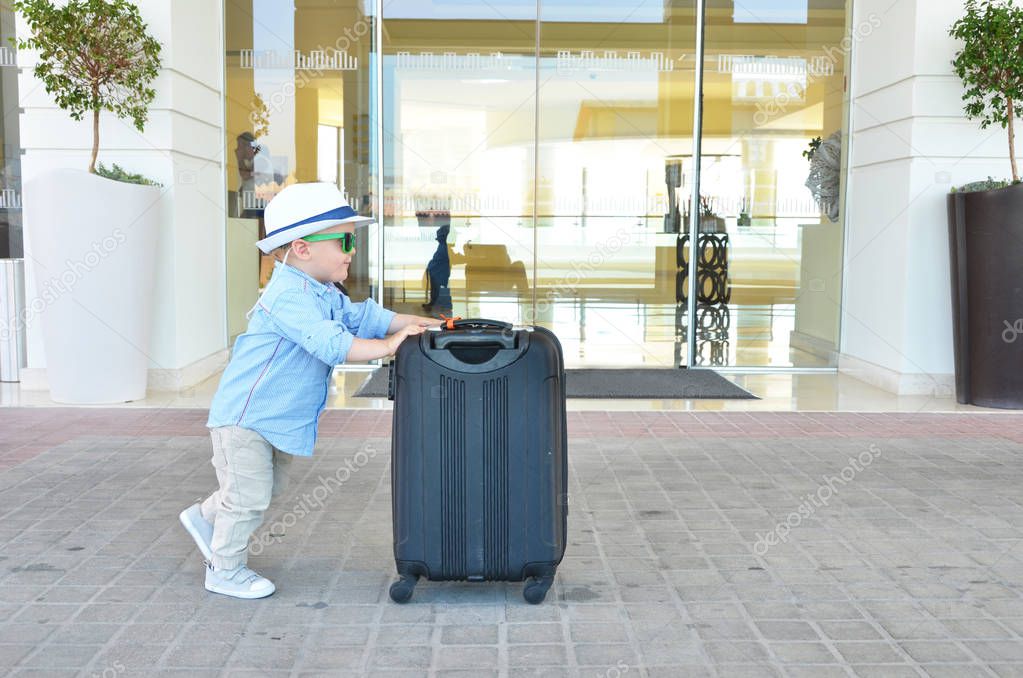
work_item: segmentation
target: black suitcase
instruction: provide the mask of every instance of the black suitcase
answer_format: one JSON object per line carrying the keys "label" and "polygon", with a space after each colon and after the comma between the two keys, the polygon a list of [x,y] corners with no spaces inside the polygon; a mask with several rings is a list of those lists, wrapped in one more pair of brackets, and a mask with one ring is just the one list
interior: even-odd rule
{"label": "black suitcase", "polygon": [[403,342],[390,365],[389,396],[394,402],[392,436],[392,506],[395,562],[400,579],[392,584],[389,595],[396,602],[408,602],[419,577],[440,581],[527,581],[523,597],[535,605],[545,598],[566,548],[567,510],[567,442],[564,363],[560,343],[552,332],[543,328],[516,329],[506,323],[484,320],[455,320],[440,330],[430,330]]}

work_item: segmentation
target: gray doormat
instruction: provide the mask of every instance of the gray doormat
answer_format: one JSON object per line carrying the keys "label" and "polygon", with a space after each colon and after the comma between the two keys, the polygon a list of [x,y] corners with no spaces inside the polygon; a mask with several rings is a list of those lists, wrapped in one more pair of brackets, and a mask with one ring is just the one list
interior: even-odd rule
{"label": "gray doormat", "polygon": [[[759,399],[710,369],[637,368],[633,369],[607,369],[586,368],[566,370],[567,398],[582,398],[685,399]],[[357,397],[387,398],[388,367],[376,369],[353,395]]]}

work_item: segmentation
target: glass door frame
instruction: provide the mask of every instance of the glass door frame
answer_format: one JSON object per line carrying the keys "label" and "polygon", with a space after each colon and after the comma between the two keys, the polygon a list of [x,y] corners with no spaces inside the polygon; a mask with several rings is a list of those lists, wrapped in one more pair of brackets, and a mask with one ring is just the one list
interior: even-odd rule
{"label": "glass door frame", "polygon": [[[684,367],[688,369],[710,369],[701,367],[695,359],[697,355],[697,317],[698,269],[699,265],[698,248],[700,232],[700,189],[701,185],[703,106],[704,93],[703,86],[705,66],[705,24],[706,0],[696,0],[695,50],[697,66],[694,70],[693,164],[690,201],[690,236],[688,246],[688,284],[687,313],[689,321],[686,327],[686,363]],[[676,367],[682,368],[681,364]]]}

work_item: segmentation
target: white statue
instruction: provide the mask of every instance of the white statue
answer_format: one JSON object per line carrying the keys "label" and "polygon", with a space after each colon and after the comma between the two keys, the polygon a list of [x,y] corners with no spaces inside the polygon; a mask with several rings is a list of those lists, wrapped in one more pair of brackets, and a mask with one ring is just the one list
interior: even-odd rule
{"label": "white statue", "polygon": [[810,159],[810,171],[805,184],[812,194],[816,203],[833,223],[838,221],[839,211],[840,165],[841,157],[841,131],[836,131],[819,145]]}

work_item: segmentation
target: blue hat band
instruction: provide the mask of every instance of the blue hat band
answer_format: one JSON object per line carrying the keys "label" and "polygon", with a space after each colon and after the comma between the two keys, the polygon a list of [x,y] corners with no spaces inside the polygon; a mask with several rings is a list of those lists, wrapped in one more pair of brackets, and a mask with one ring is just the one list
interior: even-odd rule
{"label": "blue hat band", "polygon": [[342,206],[286,226],[284,226],[267,234],[267,239],[294,228],[312,223],[321,221],[342,220],[358,216],[357,212],[349,206]]}

